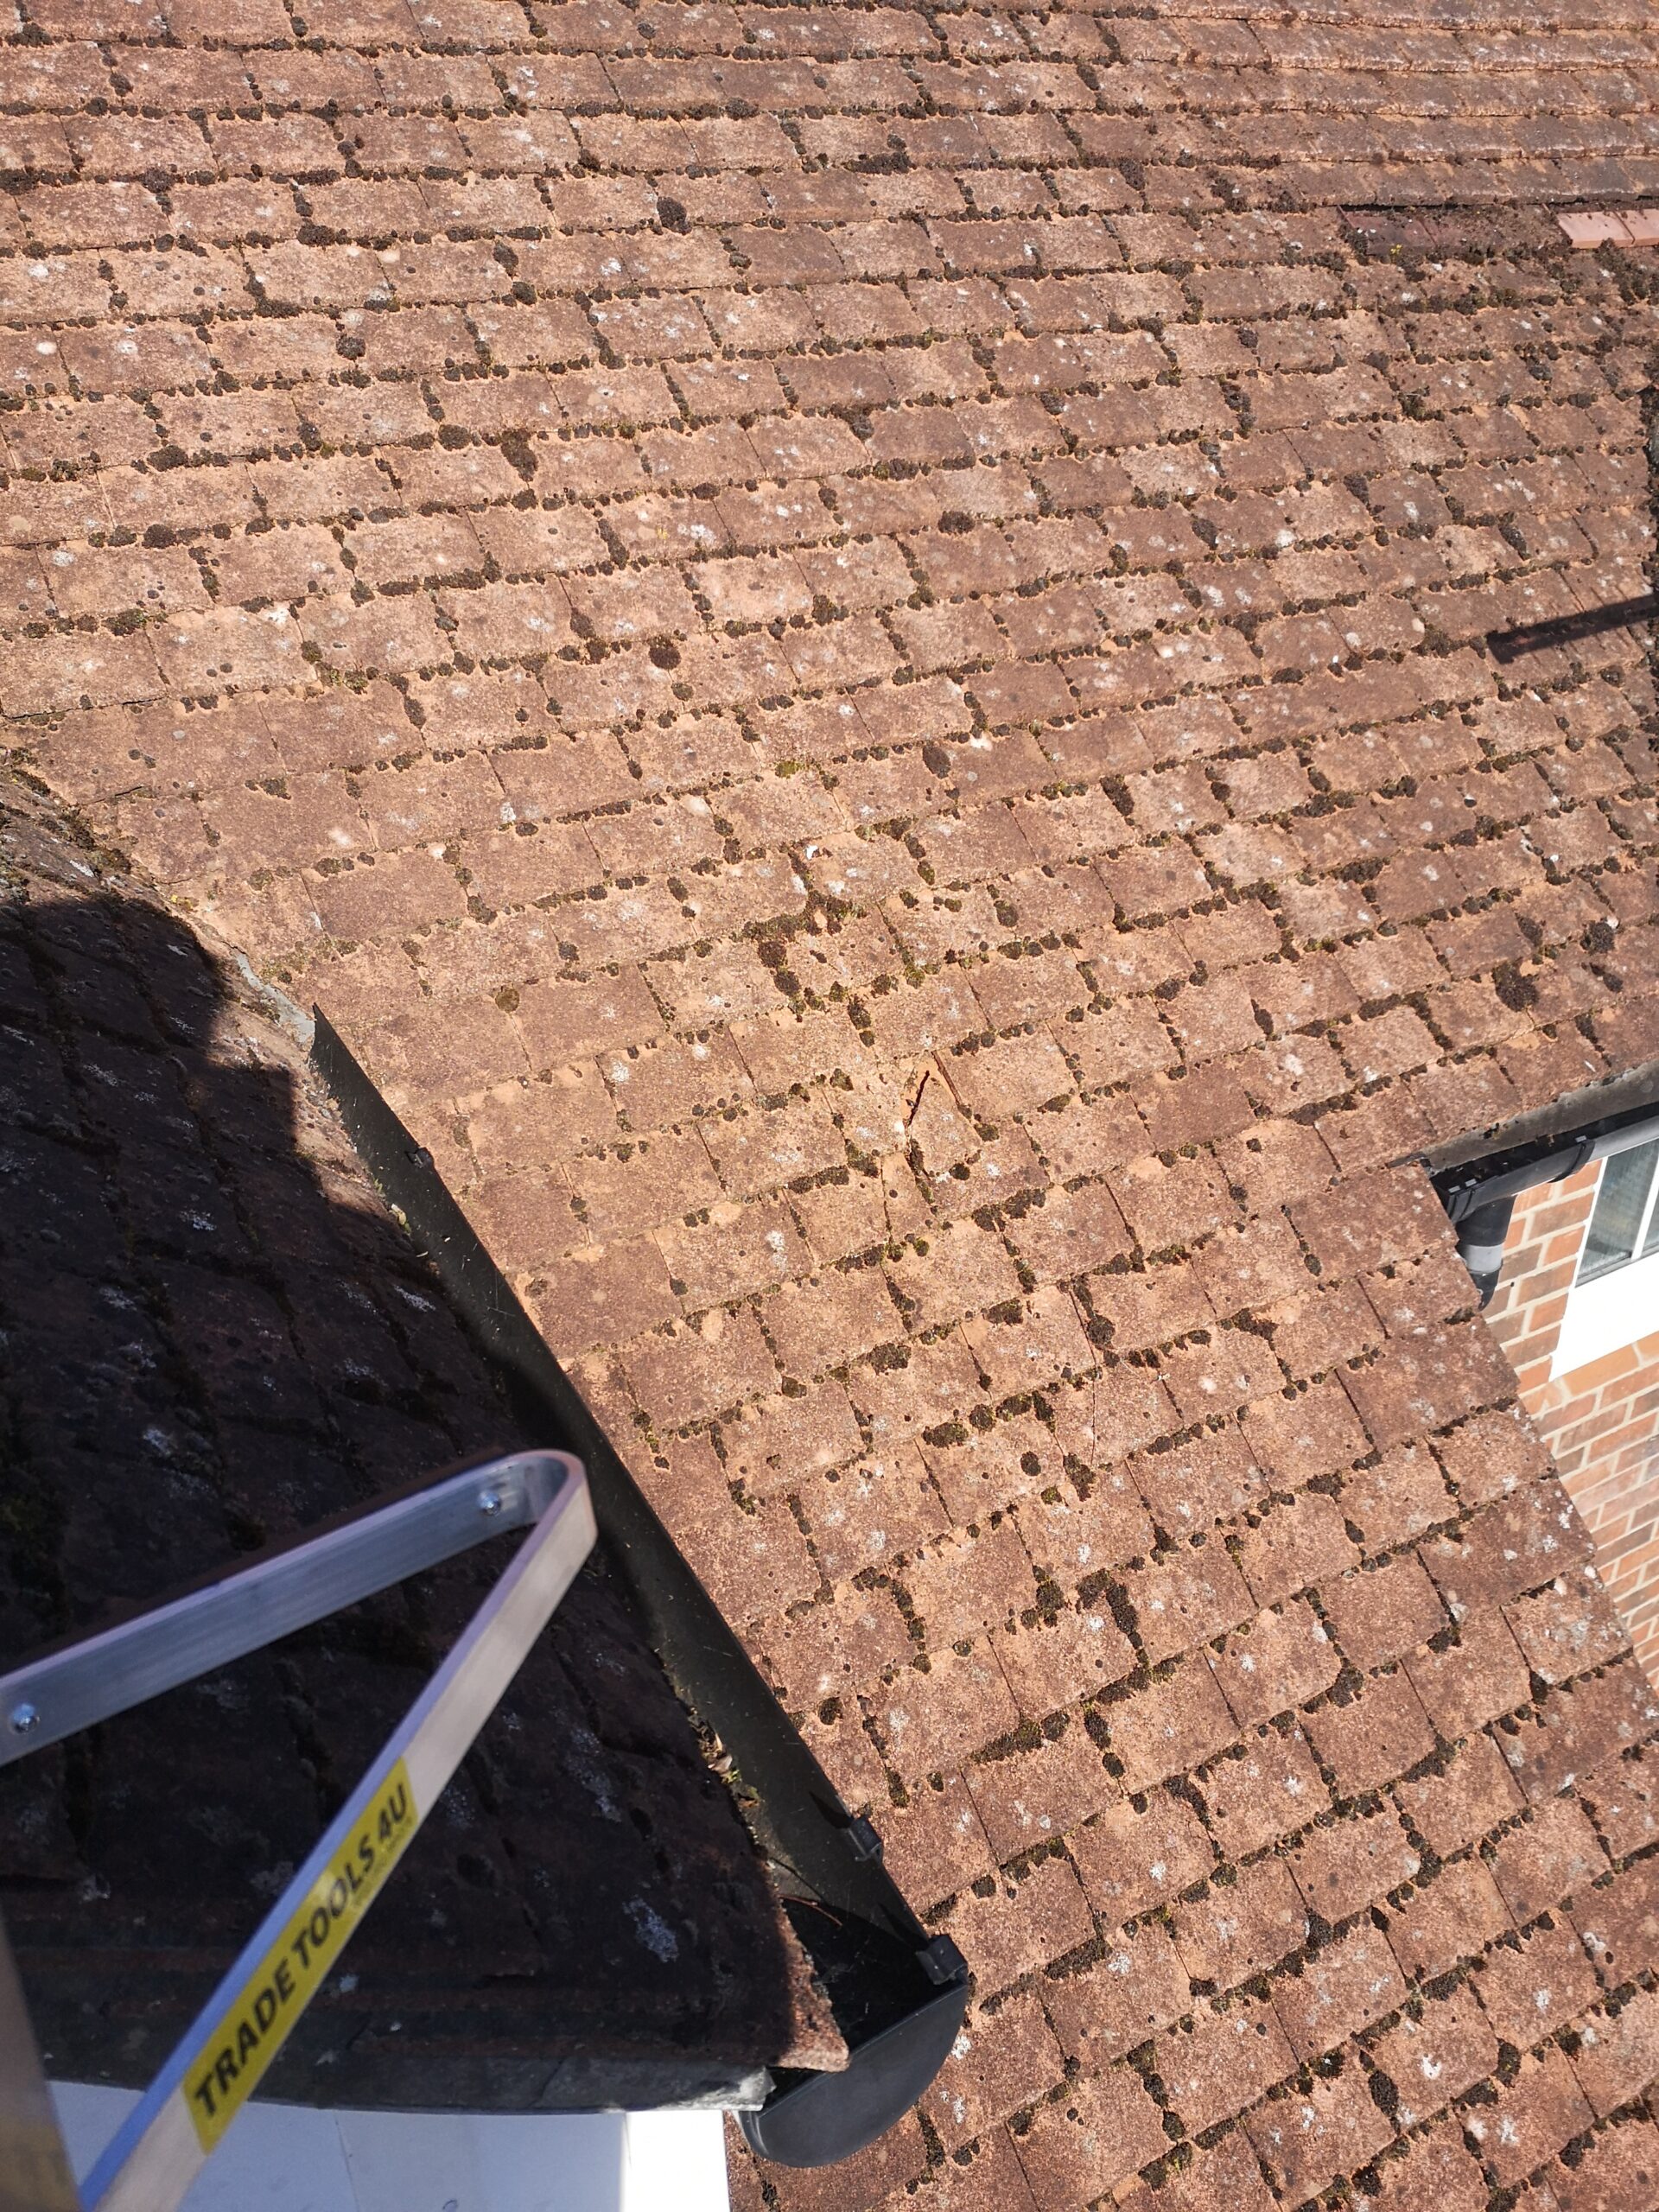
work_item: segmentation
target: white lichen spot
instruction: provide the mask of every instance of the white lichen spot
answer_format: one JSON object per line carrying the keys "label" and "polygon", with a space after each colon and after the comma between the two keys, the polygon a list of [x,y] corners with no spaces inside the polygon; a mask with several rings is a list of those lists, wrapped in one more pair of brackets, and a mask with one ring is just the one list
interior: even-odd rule
{"label": "white lichen spot", "polygon": [[625,1908],[633,1923],[637,1941],[661,1961],[667,1964],[677,1957],[680,1944],[675,1933],[654,1910],[642,1897],[628,1900]]}

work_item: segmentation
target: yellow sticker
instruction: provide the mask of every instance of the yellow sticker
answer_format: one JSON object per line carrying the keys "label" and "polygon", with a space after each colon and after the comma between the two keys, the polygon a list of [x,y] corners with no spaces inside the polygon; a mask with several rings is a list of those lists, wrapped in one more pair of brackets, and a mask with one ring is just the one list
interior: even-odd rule
{"label": "yellow sticker", "polygon": [[182,2091],[203,2151],[213,2151],[235,2114],[254,2089],[419,1827],[418,1816],[404,1764],[399,1760],[207,2040],[185,2078]]}

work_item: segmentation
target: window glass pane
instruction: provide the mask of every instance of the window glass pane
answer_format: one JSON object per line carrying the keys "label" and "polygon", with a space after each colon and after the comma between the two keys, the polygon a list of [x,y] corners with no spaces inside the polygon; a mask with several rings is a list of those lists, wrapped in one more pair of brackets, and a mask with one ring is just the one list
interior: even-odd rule
{"label": "window glass pane", "polygon": [[1579,1280],[1585,1281],[1606,1273],[1634,1255],[1659,1147],[1659,1143],[1652,1143],[1610,1158],[1605,1164],[1580,1266]]}

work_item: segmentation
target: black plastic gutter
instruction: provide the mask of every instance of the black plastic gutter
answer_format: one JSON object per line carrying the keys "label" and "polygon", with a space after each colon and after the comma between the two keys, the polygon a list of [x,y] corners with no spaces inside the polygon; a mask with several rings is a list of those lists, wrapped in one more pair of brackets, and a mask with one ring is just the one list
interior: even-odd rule
{"label": "black plastic gutter", "polygon": [[1430,1178],[1458,1234],[1458,1249],[1475,1281],[1482,1307],[1489,1304],[1497,1287],[1516,1199],[1529,1189],[1566,1179],[1586,1166],[1659,1139],[1659,1108],[1649,1104],[1623,1113],[1605,1115],[1565,1133],[1556,1130],[1478,1159],[1437,1170],[1430,1164]]}
{"label": "black plastic gutter", "polygon": [[493,1364],[529,1436],[574,1452],[585,1462],[602,1541],[642,1615],[647,1635],[685,1703],[721,1739],[746,1785],[741,1808],[764,1852],[789,1878],[780,1882],[793,1928],[817,1972],[851,2056],[844,2072],[778,2075],[762,2107],[738,2117],[758,2154],[791,2166],[830,2164],[862,2149],[916,2104],[951,2050],[969,1993],[966,1962],[950,1936],[929,1936],[883,1864],[879,1835],[868,1820],[852,1818],[756,1669],[420,1147],[319,1010],[311,1053],[365,1166],[434,1267],[448,1297]]}

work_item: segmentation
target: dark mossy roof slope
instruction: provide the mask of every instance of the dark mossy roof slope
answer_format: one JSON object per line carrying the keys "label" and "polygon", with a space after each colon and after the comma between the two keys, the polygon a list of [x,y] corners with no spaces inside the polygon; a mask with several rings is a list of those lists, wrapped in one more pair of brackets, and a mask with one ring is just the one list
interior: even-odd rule
{"label": "dark mossy roof slope", "polygon": [[[522,1446],[492,1379],[355,1157],[300,1048],[233,976],[141,889],[15,785],[0,797],[0,1641],[7,1660],[459,1458]],[[766,2063],[823,2043],[823,2020],[748,1834],[601,1561],[584,1571],[269,2082],[271,2094],[307,2101],[515,2108],[734,2094]],[[54,2075],[130,2082],[154,2069],[510,1556],[511,1538],[0,1774],[0,1899]]]}

